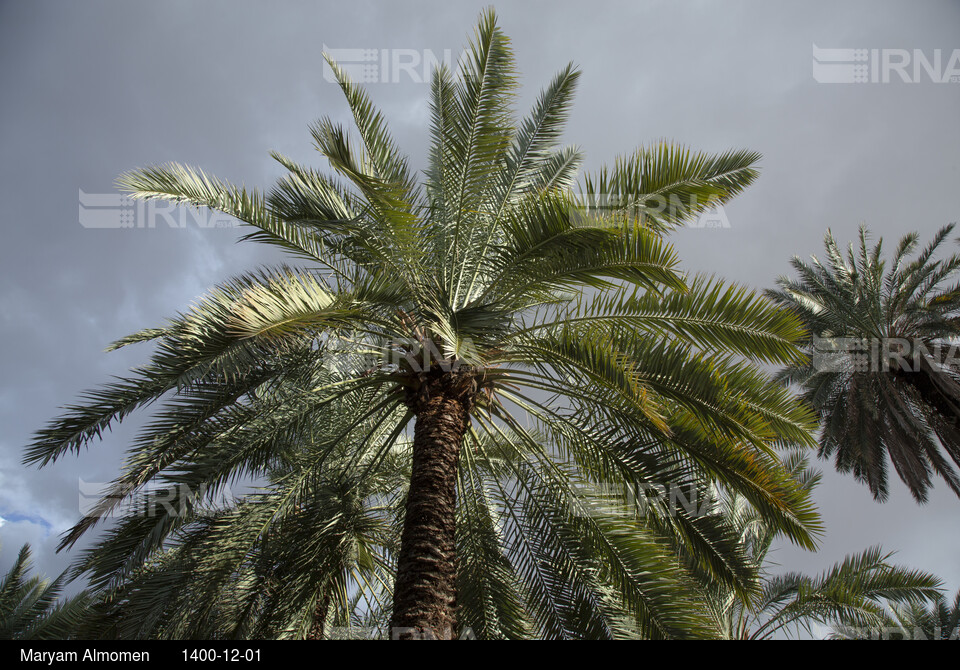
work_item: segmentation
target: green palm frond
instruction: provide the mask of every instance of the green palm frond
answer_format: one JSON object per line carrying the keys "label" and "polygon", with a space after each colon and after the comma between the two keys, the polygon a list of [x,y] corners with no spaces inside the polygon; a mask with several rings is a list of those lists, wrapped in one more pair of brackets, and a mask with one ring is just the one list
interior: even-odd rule
{"label": "green palm frond", "polygon": [[630,156],[617,158],[612,168],[605,168],[583,178],[581,197],[584,207],[600,216],[625,214],[656,230],[667,231],[692,220],[709,208],[726,202],[755,180],[759,174],[753,165],[761,158],[758,153],[743,151],[731,151],[715,156],[694,152],[683,146],[662,142],[652,147],[642,147]]}
{"label": "green palm frond", "polygon": [[91,595],[84,591],[69,598],[60,599],[67,579],[64,574],[51,582],[38,576],[29,576],[32,566],[30,545],[23,545],[14,564],[0,582],[0,639],[13,640],[52,640],[72,638],[76,635],[92,601]]}
{"label": "green palm frond", "polygon": [[[749,562],[763,573],[762,590],[748,598],[740,598],[729,588],[711,589],[710,609],[724,637],[739,639],[771,639],[796,635],[802,631],[812,635],[814,625],[832,626],[836,630],[863,630],[881,625],[890,610],[902,606],[914,607],[939,598],[940,580],[931,574],[890,563],[891,556],[876,546],[850,556],[814,578],[800,573],[772,574],[766,565],[769,548],[782,531],[769,523],[759,509],[739,493],[722,492],[717,501],[716,512],[733,526],[740,537],[742,548],[750,554]],[[782,455],[783,470],[804,490],[810,491],[819,483],[819,473],[809,468],[806,454],[791,444]]]}
{"label": "green palm frond", "polygon": [[903,602],[895,604],[883,616],[879,621],[872,621],[868,626],[857,626],[846,624],[834,625],[831,639],[892,639],[915,640],[960,640],[960,591],[951,603],[943,593],[937,593],[928,604],[916,602]]}

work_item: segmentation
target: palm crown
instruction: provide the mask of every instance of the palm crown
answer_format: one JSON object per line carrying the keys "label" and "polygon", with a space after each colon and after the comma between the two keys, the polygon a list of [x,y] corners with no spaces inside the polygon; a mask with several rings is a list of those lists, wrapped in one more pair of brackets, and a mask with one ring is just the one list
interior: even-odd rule
{"label": "palm crown", "polygon": [[868,626],[842,625],[835,625],[831,638],[838,639],[956,640],[960,638],[960,590],[951,601],[942,593],[937,593],[928,604],[919,602],[896,603],[881,621]]}
{"label": "palm crown", "polygon": [[807,263],[795,258],[792,264],[799,279],[780,278],[779,289],[768,294],[802,318],[813,337],[806,346],[812,358],[784,369],[781,378],[803,385],[805,399],[815,408],[821,419],[820,456],[834,457],[837,469],[865,482],[876,499],[885,500],[888,494],[887,459],[919,503],[927,501],[932,478],[939,475],[958,496],[960,484],[954,464],[960,465],[960,353],[957,345],[960,292],[953,281],[960,266],[960,255],[937,259],[936,254],[953,229],[952,225],[942,228],[925,248],[920,249],[916,232],[902,237],[889,264],[883,259],[882,240],[870,248],[867,229],[862,226],[857,247],[852,244],[845,256],[829,231],[825,240],[826,260]]}
{"label": "palm crown", "polygon": [[[942,598],[939,588],[943,582],[931,574],[893,564],[880,547],[872,547],[845,558],[816,577],[794,572],[773,575],[771,568],[775,565],[768,556],[776,533],[753,508],[735,493],[718,500],[718,508],[739,532],[744,547],[763,575],[761,591],[752,601],[745,601],[723,586],[711,590],[710,607],[724,639],[772,639],[804,632],[811,635],[816,624],[861,631],[884,626],[891,609],[921,607],[927,601],[935,602]],[[809,469],[805,453],[793,450],[785,456],[784,464],[802,486],[811,490],[820,482],[820,473]]]}
{"label": "palm crown", "polygon": [[0,581],[0,640],[46,640],[67,639],[76,631],[92,601],[89,593],[83,592],[58,601],[67,581],[66,573],[51,581],[38,576],[30,576],[32,560],[29,545],[23,545],[14,564]]}
{"label": "palm crown", "polygon": [[[150,364],[97,391],[37,435],[26,460],[44,464],[84,445],[133,410],[162,398],[166,403],[133,446],[124,470],[94,515],[79,522],[62,543],[69,546],[132,492],[153,482],[180,512],[125,517],[75,568],[129,609],[187,582],[207,599],[236,588],[238,574],[266,580],[276,568],[285,604],[264,605],[263,592],[229,600],[247,612],[282,612],[263,631],[303,633],[337,607],[367,616],[382,606],[398,636],[453,635],[466,625],[483,636],[665,636],[708,633],[712,623],[696,606],[702,582],[722,582],[746,598],[756,590],[755,573],[736,541],[735,529],[720,517],[654,504],[628,514],[621,505],[645,486],[706,488],[707,479],[739,493],[778,531],[809,548],[820,525],[807,493],[781,466],[775,448],[781,439],[810,445],[814,416],[755,365],[798,361],[799,320],[749,291],[704,277],[685,278],[663,233],[738,193],[755,178],[756,154],[734,151],[712,157],[667,144],[641,149],[577,183],[579,151],[556,147],[579,73],[569,65],[541,93],[530,115],[517,125],[512,115],[516,78],[508,42],[489,11],[481,19],[459,79],[442,66],[431,81],[430,166],[419,184],[368,97],[331,62],[354,117],[358,139],[327,118],[310,128],[316,145],[338,176],[329,176],[274,154],[288,172],[268,194],[235,187],[192,168],[169,164],[122,175],[120,185],[139,198],[161,198],[218,209],[256,228],[247,238],[284,248],[306,264],[260,271],[227,282],[163,328],[145,330],[116,343],[157,342]],[[265,504],[210,513],[197,509],[177,488],[216,490],[245,476],[268,482]],[[614,511],[596,506],[595,488],[616,491]],[[321,522],[329,519],[369,519],[367,530]],[[329,488],[350,483],[355,503]]]}

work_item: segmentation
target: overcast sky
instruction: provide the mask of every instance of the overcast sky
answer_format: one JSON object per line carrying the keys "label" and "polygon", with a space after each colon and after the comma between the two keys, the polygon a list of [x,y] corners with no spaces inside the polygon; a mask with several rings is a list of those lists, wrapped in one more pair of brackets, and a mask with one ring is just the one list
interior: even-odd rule
{"label": "overcast sky", "polygon": [[[266,187],[279,173],[269,149],[326,168],[311,146],[307,125],[321,115],[347,118],[339,88],[323,78],[322,50],[376,50],[375,55],[342,52],[354,69],[373,63],[369,92],[389,120],[394,135],[418,167],[423,167],[429,120],[423,62],[450,53],[455,60],[486,2],[60,2],[21,0],[0,2],[0,201],[4,206],[0,293],[0,566],[5,572],[23,541],[33,543],[42,571],[54,576],[71,557],[52,553],[58,535],[78,519],[78,480],[103,483],[114,476],[136,423],[126,424],[84,454],[39,471],[19,465],[30,436],[82,392],[146,360],[148,346],[103,354],[106,344],[143,327],[158,326],[218,281],[279,257],[253,244],[237,244],[239,229],[172,228],[159,218],[154,228],[96,229],[80,225],[78,193],[111,194],[119,172],[175,159],[237,182]],[[826,229],[848,242],[862,222],[890,242],[915,229],[927,240],[942,226],[960,220],[960,82],[940,82],[908,65],[906,83],[881,60],[941,55],[941,75],[960,46],[960,3],[956,2],[502,2],[495,5],[504,31],[511,37],[522,76],[524,109],[555,72],[572,60],[583,74],[565,139],[583,149],[589,169],[660,138],[671,139],[701,150],[750,149],[763,154],[761,179],[725,209],[729,228],[681,230],[672,236],[685,266],[764,289],[789,270],[788,259],[820,252]],[[875,543],[897,552],[897,561],[937,573],[954,591],[960,584],[960,502],[939,482],[928,506],[918,507],[897,479],[887,504],[874,503],[866,489],[821,463],[825,476],[817,496],[828,530],[818,555],[785,547],[773,556],[784,568],[814,572]],[[826,83],[828,76],[845,77],[851,61],[814,78],[814,48],[878,50],[881,61],[865,63],[877,83]]]}

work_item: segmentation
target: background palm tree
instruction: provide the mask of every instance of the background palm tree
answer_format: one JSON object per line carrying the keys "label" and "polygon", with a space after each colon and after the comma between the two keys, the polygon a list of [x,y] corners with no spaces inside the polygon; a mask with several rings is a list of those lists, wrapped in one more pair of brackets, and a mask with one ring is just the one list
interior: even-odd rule
{"label": "background palm tree", "polygon": [[[921,609],[924,603],[941,599],[940,579],[930,574],[893,564],[878,546],[846,558],[814,578],[800,573],[771,574],[772,562],[768,555],[777,534],[749,504],[738,495],[721,498],[717,510],[737,528],[746,550],[763,576],[761,589],[755,598],[745,599],[722,587],[711,591],[710,608],[725,639],[773,639],[778,636],[791,636],[803,631],[811,635],[814,625],[832,626],[836,629],[862,630],[884,626],[891,608]],[[812,490],[820,480],[819,473],[810,469],[803,453],[794,450],[786,455],[785,466],[804,488]]]}
{"label": "background palm tree", "polygon": [[822,458],[834,457],[837,471],[850,473],[868,485],[875,499],[885,500],[888,494],[887,459],[918,502],[926,502],[932,478],[938,474],[959,497],[960,484],[954,464],[960,464],[960,357],[956,339],[960,333],[960,290],[955,282],[960,263],[958,254],[939,259],[935,256],[954,228],[951,224],[940,230],[926,247],[918,251],[919,237],[915,232],[902,238],[888,264],[882,255],[882,240],[870,248],[867,229],[861,226],[858,248],[851,244],[846,257],[829,231],[825,239],[826,260],[807,263],[795,257],[792,264],[799,278],[781,277],[770,295],[778,303],[793,310],[803,320],[813,337],[806,346],[811,359],[785,368],[780,378],[802,386],[805,399],[816,409],[821,421],[820,454]]}
{"label": "background palm tree", "polygon": [[14,565],[6,574],[0,584],[0,639],[35,640],[53,640],[73,637],[87,613],[87,608],[92,602],[91,596],[85,591],[67,599],[59,600],[66,582],[65,574],[50,582],[39,576],[29,576],[32,561],[29,545],[24,544]]}
{"label": "background palm tree", "polygon": [[[222,496],[219,505],[200,505],[196,499],[180,514],[182,522],[170,537],[167,551],[157,552],[118,583],[93,579],[99,598],[82,631],[87,637],[192,639],[227,638],[322,638],[331,636],[331,627],[375,626],[383,612],[388,612],[405,487],[409,477],[409,444],[401,440],[377,468],[369,467],[377,453],[362,441],[370,422],[351,432],[352,414],[339,413],[337,405],[301,426],[286,444],[279,435],[269,470],[258,490],[234,500]],[[99,567],[127,559],[124,541],[140,534],[144,510],[161,508],[157,501],[169,499],[170,486],[137,497],[133,507],[109,533],[106,539],[86,551],[82,566],[97,575]],[[263,434],[276,433],[276,417],[263,411],[247,429]],[[286,388],[282,390],[286,412],[296,412],[306,397]],[[371,394],[368,390],[343,408],[364,409]],[[320,445],[334,445],[329,452]],[[324,468],[316,467],[322,457]]]}
{"label": "background palm tree", "polygon": [[836,639],[892,639],[915,640],[960,640],[960,590],[951,603],[941,592],[926,606],[920,603],[903,603],[893,606],[881,622],[868,626],[835,626],[832,637]]}
{"label": "background palm tree", "polygon": [[[661,235],[753,182],[757,154],[735,151],[708,157],[667,143],[639,150],[575,184],[580,152],[556,147],[579,74],[569,65],[542,92],[530,115],[518,124],[512,115],[517,80],[508,43],[490,12],[483,14],[458,80],[443,66],[432,77],[430,167],[420,185],[367,96],[331,62],[353,115],[360,141],[328,118],[310,130],[337,178],[273,155],[289,171],[268,194],[229,185],[192,168],[171,164],[122,175],[120,185],[134,195],[216,208],[256,228],[246,239],[280,246],[309,265],[263,270],[228,281],[165,327],[142,331],[115,344],[156,341],[152,361],[129,376],[95,391],[38,434],[25,460],[43,465],[80,448],[132,411],[161,399],[164,404],[136,441],[123,470],[97,509],[64,537],[65,548],[148,483],[159,486],[150,515],[127,516],[75,569],[120,605],[129,579],[179,556],[192,537],[214,555],[213,533],[260,531],[237,541],[257,580],[280,568],[267,545],[299,537],[286,532],[332,498],[315,486],[345,486],[376,498],[376,477],[398,458],[410,474],[401,500],[399,544],[369,540],[396,564],[388,610],[397,635],[450,637],[467,625],[485,636],[661,637],[711,633],[698,584],[715,579],[744,594],[756,585],[730,525],[699,513],[650,504],[643,515],[595,514],[591,486],[616,491],[624,500],[650,486],[704,490],[710,480],[744,496],[779,532],[809,548],[820,523],[807,493],[783,470],[775,449],[781,439],[811,445],[814,416],[757,365],[798,362],[802,327],[795,317],[745,289],[678,272],[676,255]],[[262,629],[306,632],[319,622],[355,561],[346,554],[292,544],[279,551],[303,570],[321,555],[340,556],[298,583],[300,616]],[[217,524],[196,510],[196,491],[212,495],[231,482],[277,475],[267,512],[244,505]],[[682,547],[694,560],[678,565],[675,557]],[[362,495],[354,512],[377,507]],[[261,515],[262,526],[250,526],[243,514]]]}

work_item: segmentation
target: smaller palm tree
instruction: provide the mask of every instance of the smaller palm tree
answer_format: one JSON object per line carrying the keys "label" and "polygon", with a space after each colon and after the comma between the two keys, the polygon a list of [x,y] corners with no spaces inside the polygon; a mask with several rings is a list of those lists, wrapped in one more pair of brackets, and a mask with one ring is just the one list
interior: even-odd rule
{"label": "smaller palm tree", "polygon": [[860,229],[858,250],[851,244],[846,257],[829,231],[825,240],[827,260],[807,263],[795,257],[792,262],[799,279],[778,278],[779,289],[767,292],[778,303],[795,311],[803,320],[812,336],[807,345],[808,361],[786,367],[780,375],[783,380],[801,385],[806,399],[818,413],[821,422],[820,457],[834,457],[838,472],[850,472],[867,485],[876,500],[888,498],[887,459],[918,502],[927,502],[932,478],[939,475],[959,497],[960,483],[954,464],[960,464],[960,332],[960,289],[956,283],[960,255],[938,259],[934,257],[955,226],[942,227],[931,242],[910,260],[920,244],[917,232],[902,237],[889,264],[882,258],[882,240],[869,248],[867,228]]}
{"label": "smaller palm tree", "polygon": [[[889,614],[888,608],[911,610],[942,597],[938,589],[941,582],[936,576],[889,563],[891,554],[886,554],[877,546],[845,559],[816,577],[795,573],[772,575],[765,566],[769,564],[767,557],[776,533],[741,496],[734,495],[719,499],[719,512],[739,530],[742,543],[760,571],[766,573],[759,597],[748,602],[726,589],[715,589],[711,595],[711,611],[724,639],[771,639],[780,635],[791,636],[803,631],[811,635],[815,624],[833,626],[835,630],[862,631],[884,626]],[[796,476],[802,487],[810,490],[819,482],[820,474],[809,469],[805,455],[795,450],[785,458],[785,467]]]}
{"label": "smaller palm tree", "polygon": [[29,577],[32,562],[29,544],[24,544],[14,565],[0,583],[0,639],[33,640],[50,640],[71,638],[82,620],[90,601],[89,595],[84,591],[71,598],[58,602],[65,583],[65,574],[51,582],[38,576]]}
{"label": "smaller palm tree", "polygon": [[[321,639],[335,635],[337,630],[361,627],[372,630],[384,621],[367,621],[389,611],[398,531],[409,473],[409,442],[400,440],[392,453],[381,455],[363,445],[359,436],[377,428],[371,419],[357,423],[351,412],[331,411],[304,424],[299,430],[283,431],[276,435],[277,455],[253,493],[234,499],[225,486],[216,496],[192,500],[182,509],[165,509],[157,502],[172,499],[170,487],[140,493],[102,541],[85,550],[73,574],[86,573],[97,600],[83,628],[84,637],[115,639]],[[167,543],[120,581],[108,566],[124,557],[129,542],[150,520],[144,509],[175,515],[183,524],[171,532]],[[283,402],[291,413],[307,390],[290,384],[260,395],[255,410],[267,403]],[[276,419],[266,412],[252,411],[247,431],[264,435],[277,433]],[[354,401],[361,408],[371,401],[371,392],[355,392]],[[172,486],[190,481],[188,473],[180,473]],[[317,446],[335,442],[332,451]],[[325,457],[325,467],[318,469],[317,462]],[[376,457],[384,462],[372,468]]]}
{"label": "smaller palm tree", "polygon": [[916,603],[893,607],[883,625],[864,628],[848,627],[836,627],[831,637],[835,639],[894,639],[955,640],[960,639],[960,590],[951,604],[943,594],[937,594],[929,608]]}

